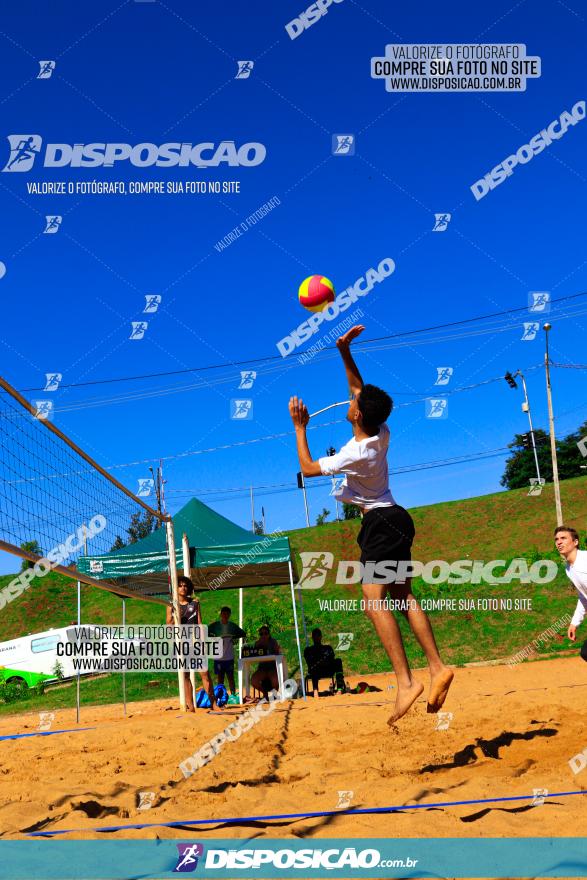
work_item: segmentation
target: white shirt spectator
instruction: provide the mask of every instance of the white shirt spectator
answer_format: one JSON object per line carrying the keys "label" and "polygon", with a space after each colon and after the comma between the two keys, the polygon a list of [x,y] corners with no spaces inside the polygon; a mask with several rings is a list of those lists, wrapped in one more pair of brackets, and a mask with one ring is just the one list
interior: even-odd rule
{"label": "white shirt spectator", "polygon": [[334,455],[319,458],[319,464],[323,475],[345,474],[345,478],[341,486],[334,494],[338,501],[355,504],[366,511],[379,507],[395,506],[395,501],[389,488],[387,457],[390,433],[387,425],[383,422],[377,435],[357,441],[354,437]]}
{"label": "white shirt spectator", "polygon": [[567,564],[565,568],[567,575],[573,583],[577,590],[579,596],[576,608],[571,623],[574,626],[579,626],[582,622],[587,612],[587,551],[578,549],[575,561],[572,565]]}

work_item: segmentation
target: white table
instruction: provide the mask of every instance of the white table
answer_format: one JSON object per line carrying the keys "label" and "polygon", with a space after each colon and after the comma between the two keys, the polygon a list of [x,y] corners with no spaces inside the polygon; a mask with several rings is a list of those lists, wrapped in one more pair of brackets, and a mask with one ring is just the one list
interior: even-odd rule
{"label": "white table", "polygon": [[243,684],[240,692],[241,706],[244,702],[244,698],[250,696],[250,669],[252,665],[266,662],[275,661],[278,679],[278,688],[281,694],[284,690],[284,683],[288,677],[287,663],[284,654],[269,654],[243,657],[238,660],[238,667],[239,679],[242,674]]}

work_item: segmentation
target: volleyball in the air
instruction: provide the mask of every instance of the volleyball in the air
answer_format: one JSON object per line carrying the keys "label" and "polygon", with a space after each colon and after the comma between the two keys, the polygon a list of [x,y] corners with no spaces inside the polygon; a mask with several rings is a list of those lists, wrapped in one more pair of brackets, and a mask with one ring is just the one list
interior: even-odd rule
{"label": "volleyball in the air", "polygon": [[305,279],[299,287],[299,301],[304,308],[313,312],[319,312],[325,309],[330,303],[334,302],[335,296],[334,286],[330,280],[324,276],[318,275],[313,275]]}

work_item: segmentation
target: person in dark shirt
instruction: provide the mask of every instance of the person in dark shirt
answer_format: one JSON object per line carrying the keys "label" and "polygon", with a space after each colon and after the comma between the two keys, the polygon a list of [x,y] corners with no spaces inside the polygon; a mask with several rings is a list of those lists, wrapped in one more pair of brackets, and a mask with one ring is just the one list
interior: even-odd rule
{"label": "person in dark shirt", "polygon": [[335,676],[337,689],[344,693],[346,689],[343,672],[342,661],[336,657],[332,647],[322,643],[322,631],[316,627],[311,633],[313,645],[307,647],[304,652],[308,673],[312,680],[314,697],[319,696],[318,687],[320,679]]}
{"label": "person in dark shirt", "polygon": [[[180,617],[180,624],[183,626],[198,625],[202,623],[200,601],[193,597],[193,584],[191,579],[181,575],[178,579],[178,590]],[[200,672],[203,685],[209,696],[212,711],[220,711],[215,701],[214,687],[208,669]],[[184,675],[184,688],[187,712],[195,712],[193,693],[189,671],[185,670]],[[173,606],[169,604],[166,615],[166,622],[169,626],[175,623],[174,619]]]}
{"label": "person in dark shirt", "polygon": [[[251,678],[251,683],[254,688],[262,692],[265,699],[267,699],[269,691],[273,689],[277,690],[279,686],[278,679],[277,668],[274,660],[268,661],[261,661],[257,669],[253,674]],[[259,638],[255,644],[255,648],[264,648],[267,654],[277,655],[283,653],[278,643],[271,635],[270,630],[268,625],[263,625],[259,631]]]}
{"label": "person in dark shirt", "polygon": [[234,663],[234,640],[245,638],[246,632],[230,620],[232,609],[228,606],[223,606],[220,611],[220,620],[215,621],[208,626],[208,632],[209,636],[221,637],[223,642],[223,654],[221,659],[214,661],[214,671],[217,676],[218,684],[224,684],[224,677],[227,676],[231,694],[235,694]]}

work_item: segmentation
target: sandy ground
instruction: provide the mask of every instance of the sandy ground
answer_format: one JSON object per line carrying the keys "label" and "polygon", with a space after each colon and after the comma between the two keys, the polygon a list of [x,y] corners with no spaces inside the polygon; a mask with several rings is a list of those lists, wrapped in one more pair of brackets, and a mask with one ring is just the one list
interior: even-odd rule
{"label": "sandy ground", "polygon": [[[164,700],[130,704],[126,720],[119,705],[82,709],[82,726],[97,729],[52,736],[0,741],[0,834],[3,839],[23,839],[32,830],[77,829],[65,838],[186,838],[186,832],[204,837],[507,837],[581,835],[587,825],[587,796],[550,796],[542,806],[531,805],[534,787],[556,793],[587,790],[587,768],[574,776],[568,761],[587,746],[585,711],[587,665],[577,657],[523,664],[513,668],[498,666],[459,669],[444,709],[454,715],[447,730],[436,729],[438,716],[427,715],[423,699],[391,731],[386,724],[395,695],[393,674],[367,677],[381,692],[298,700],[283,704],[235,742],[228,742],[211,762],[186,780],[177,765],[236,718],[235,714],[215,716],[200,710],[194,715],[180,714],[177,701]],[[337,806],[340,792],[351,792],[351,809],[412,804],[412,809],[390,814],[345,815]],[[38,731],[39,718],[37,713],[1,718],[0,735]],[[530,797],[523,801],[419,808],[414,805],[518,796]],[[246,818],[308,811],[335,811],[325,817],[266,820]],[[75,710],[57,712],[51,730],[75,728]],[[152,827],[97,834],[95,828],[153,822]],[[139,809],[139,792],[155,792],[151,808]],[[167,829],[158,823],[189,821],[196,824]],[[242,821],[228,824],[222,820],[235,817]],[[416,673],[428,684],[425,671]]]}

